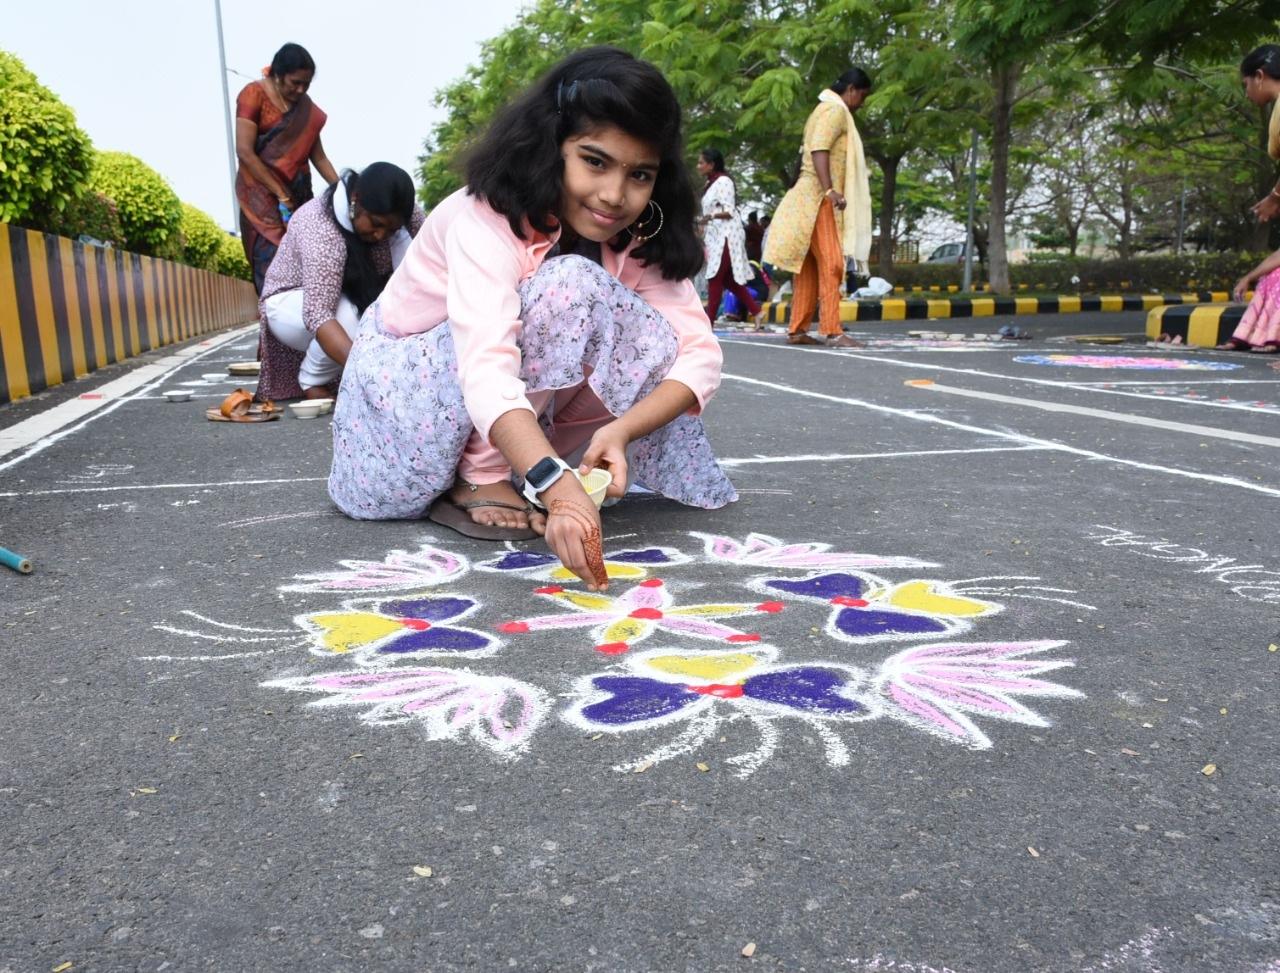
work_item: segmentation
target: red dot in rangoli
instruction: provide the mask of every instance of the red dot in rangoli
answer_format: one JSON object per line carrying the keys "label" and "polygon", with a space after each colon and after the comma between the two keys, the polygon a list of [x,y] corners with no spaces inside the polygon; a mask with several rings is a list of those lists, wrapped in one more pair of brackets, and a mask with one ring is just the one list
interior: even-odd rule
{"label": "red dot in rangoli", "polygon": [[401,622],[406,628],[418,631],[425,631],[431,628],[431,624],[429,621],[420,619],[402,619]]}
{"label": "red dot in rangoli", "polygon": [[534,589],[534,593],[541,594],[557,594],[562,592],[565,590],[562,586],[554,585],[550,585]]}
{"label": "red dot in rangoli", "polygon": [[869,604],[868,600],[846,596],[838,596],[830,600],[832,604],[850,607],[865,607]]}
{"label": "red dot in rangoli", "polygon": [[649,588],[654,588],[663,586],[664,582],[659,579],[647,579],[649,580],[642,581],[639,586]]}
{"label": "red dot in rangoli", "polygon": [[644,620],[658,620],[664,617],[663,612],[657,609],[648,607],[642,607],[631,612],[628,617]]}
{"label": "red dot in rangoli", "polygon": [[756,610],[767,613],[780,613],[783,609],[783,603],[775,601],[771,601],[758,604]]}
{"label": "red dot in rangoli", "polygon": [[720,698],[735,698],[740,697],[745,693],[742,684],[712,684],[710,685],[696,686],[692,685],[685,687],[695,693],[714,696]]}
{"label": "red dot in rangoli", "polygon": [[617,655],[622,654],[628,651],[629,647],[628,643],[624,642],[614,642],[612,643],[607,643],[595,646],[595,651],[608,655]]}
{"label": "red dot in rangoli", "polygon": [[526,633],[530,630],[527,622],[514,621],[502,623],[498,626],[498,630],[505,633]]}
{"label": "red dot in rangoli", "polygon": [[725,640],[731,643],[743,643],[760,642],[761,636],[757,633],[744,633],[730,636]]}

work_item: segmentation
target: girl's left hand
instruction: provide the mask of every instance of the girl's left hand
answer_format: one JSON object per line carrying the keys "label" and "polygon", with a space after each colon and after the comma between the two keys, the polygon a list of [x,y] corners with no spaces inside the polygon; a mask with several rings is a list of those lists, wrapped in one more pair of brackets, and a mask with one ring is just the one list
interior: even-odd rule
{"label": "girl's left hand", "polygon": [[604,468],[609,470],[612,480],[606,491],[606,497],[622,497],[627,490],[628,472],[626,448],[630,441],[624,430],[620,428],[619,423],[615,421],[602,427],[593,435],[580,463],[579,472],[584,475],[594,468]]}
{"label": "girl's left hand", "polygon": [[1265,197],[1250,209],[1259,222],[1268,222],[1280,215],[1280,200],[1272,192]]}

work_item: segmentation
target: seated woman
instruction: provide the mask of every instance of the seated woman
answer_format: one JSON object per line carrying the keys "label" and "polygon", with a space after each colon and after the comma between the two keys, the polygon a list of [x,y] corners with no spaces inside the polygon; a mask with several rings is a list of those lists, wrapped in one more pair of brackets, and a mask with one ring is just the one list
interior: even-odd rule
{"label": "seated woman", "polygon": [[[1256,284],[1254,296],[1232,337],[1217,347],[1273,354],[1280,352],[1280,250],[1265,259],[1237,282],[1232,292],[1236,300],[1243,300],[1245,292]],[[1268,44],[1255,49],[1242,60],[1240,71],[1246,97],[1257,106],[1272,105],[1268,136],[1268,153],[1273,159],[1280,160],[1280,45]],[[1280,216],[1280,183],[1252,208],[1258,219],[1265,222]]]}
{"label": "seated woman", "polygon": [[1264,354],[1280,354],[1280,250],[1277,250],[1241,278],[1233,287],[1233,298],[1242,302],[1248,289],[1254,288],[1254,294],[1232,337],[1216,347],[1223,350],[1241,350]]}
{"label": "seated woman", "polygon": [[593,590],[606,588],[599,513],[572,472],[604,467],[611,475],[607,496],[621,498],[631,480],[686,505],[716,509],[737,497],[713,455],[699,414],[719,384],[721,352],[689,278],[703,261],[694,226],[695,198],[682,156],[681,111],[670,86],[653,66],[612,47],[579,51],[557,65],[496,118],[467,161],[467,186],[436,206],[381,298],[372,306],[351,352],[333,425],[334,457],[328,488],[336,504],[351,517],[376,519],[429,517],[470,536],[499,539],[544,535],[555,555]]}
{"label": "seated woman", "polygon": [[265,344],[257,398],[275,399],[329,397],[343,369],[363,311],[380,295],[395,267],[399,265],[426,216],[415,203],[413,182],[407,172],[389,163],[377,161],[358,173],[347,171],[329,190],[296,211],[266,277],[259,309],[265,326],[275,341]]}

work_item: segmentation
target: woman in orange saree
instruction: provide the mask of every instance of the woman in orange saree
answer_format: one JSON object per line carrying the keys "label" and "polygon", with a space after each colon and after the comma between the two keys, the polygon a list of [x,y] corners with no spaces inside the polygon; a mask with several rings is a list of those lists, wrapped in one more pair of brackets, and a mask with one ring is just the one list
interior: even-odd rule
{"label": "woman in orange saree", "polygon": [[325,154],[319,135],[328,117],[306,95],[316,69],[312,57],[299,44],[285,44],[275,55],[264,77],[245,86],[237,97],[236,146],[240,164],[236,182],[236,193],[240,206],[242,243],[253,272],[256,291],[261,291],[267,269],[281,241],[289,214],[312,198],[310,167],[313,163],[329,185],[337,181],[337,173]]}

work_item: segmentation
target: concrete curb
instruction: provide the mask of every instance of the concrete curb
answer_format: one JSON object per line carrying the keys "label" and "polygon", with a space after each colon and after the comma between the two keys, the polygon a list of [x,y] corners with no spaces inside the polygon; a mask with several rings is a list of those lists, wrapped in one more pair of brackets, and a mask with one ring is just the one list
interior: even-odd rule
{"label": "concrete curb", "polygon": [[[1012,314],[1035,314],[1150,310],[1170,305],[1184,305],[1205,302],[1225,302],[1229,300],[1228,292],[1199,292],[1183,294],[1064,295],[1047,298],[1004,296],[981,298],[888,298],[879,300],[841,301],[841,322],[918,320],[936,318],[968,318]],[[777,324],[787,322],[790,302],[768,302],[764,306],[765,321]]]}
{"label": "concrete curb", "polygon": [[1156,339],[1162,333],[1181,338],[1185,344],[1212,347],[1224,342],[1230,337],[1240,322],[1247,304],[1231,304],[1221,304],[1168,306],[1153,308],[1148,314],[1146,328],[1147,338]]}

